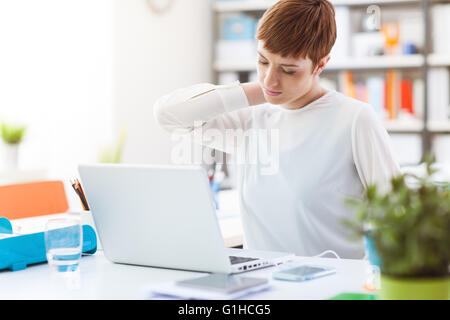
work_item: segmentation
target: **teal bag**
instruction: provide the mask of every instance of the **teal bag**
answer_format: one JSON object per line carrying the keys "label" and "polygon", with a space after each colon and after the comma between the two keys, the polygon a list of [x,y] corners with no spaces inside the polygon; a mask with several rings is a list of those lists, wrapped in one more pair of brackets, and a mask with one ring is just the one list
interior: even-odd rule
{"label": "teal bag", "polygon": [[[5,235],[11,234],[12,236],[0,238],[0,270],[9,269],[12,271],[24,270],[28,265],[45,262],[47,261],[44,234],[44,232],[41,232],[14,236],[13,234],[12,226],[9,220],[5,218],[0,218],[0,233],[7,234]],[[97,237],[93,228],[87,224],[82,226],[83,237],[82,252],[86,254],[94,254],[97,250]]]}

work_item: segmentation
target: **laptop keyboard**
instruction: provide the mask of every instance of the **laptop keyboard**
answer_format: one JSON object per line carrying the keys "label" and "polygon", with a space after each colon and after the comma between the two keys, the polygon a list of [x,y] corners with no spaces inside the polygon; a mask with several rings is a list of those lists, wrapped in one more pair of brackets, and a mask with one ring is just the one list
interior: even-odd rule
{"label": "laptop keyboard", "polygon": [[235,256],[229,256],[231,264],[237,264],[251,261],[258,260],[258,258],[239,257]]}

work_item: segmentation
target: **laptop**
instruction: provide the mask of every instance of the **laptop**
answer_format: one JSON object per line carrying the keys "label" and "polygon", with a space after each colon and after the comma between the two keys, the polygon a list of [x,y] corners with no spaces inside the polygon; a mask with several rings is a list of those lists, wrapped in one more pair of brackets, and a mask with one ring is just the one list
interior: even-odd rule
{"label": "laptop", "polygon": [[193,166],[102,164],[78,166],[83,187],[106,258],[113,262],[126,264],[228,274],[238,273],[280,264],[291,260],[295,254],[279,252],[239,249],[226,247],[222,236],[206,171],[200,166]]}

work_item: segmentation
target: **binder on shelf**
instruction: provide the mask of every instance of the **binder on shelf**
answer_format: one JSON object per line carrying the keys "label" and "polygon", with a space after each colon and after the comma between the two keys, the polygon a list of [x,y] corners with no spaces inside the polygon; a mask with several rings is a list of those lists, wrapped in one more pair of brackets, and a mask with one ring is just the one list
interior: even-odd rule
{"label": "binder on shelf", "polygon": [[413,98],[414,112],[417,118],[419,118],[423,119],[424,111],[424,80],[420,78],[418,78],[413,80]]}
{"label": "binder on shelf", "polygon": [[356,92],[355,85],[353,81],[353,77],[351,72],[347,70],[340,73],[340,78],[339,80],[342,93],[350,97],[355,98],[356,98]]}
{"label": "binder on shelf", "polygon": [[436,4],[430,9],[431,17],[430,21],[432,25],[431,28],[434,32],[431,33],[432,38],[433,48],[433,52],[439,54],[450,54],[450,43],[448,40],[448,32],[444,32],[450,29],[450,21],[448,18],[450,14],[450,4]]}
{"label": "binder on shelf", "polygon": [[354,82],[352,72],[348,71],[340,72],[339,79],[340,89],[344,94],[348,96],[370,104],[379,117],[384,120],[404,120],[408,121],[417,118],[421,118],[422,114],[421,110],[423,103],[422,101],[416,101],[423,98],[423,94],[422,89],[419,85],[418,79],[412,80],[408,78],[402,78],[400,70],[392,69],[386,72],[385,76],[377,75],[367,76],[364,81]]}
{"label": "binder on shelf", "polygon": [[331,51],[331,55],[333,58],[339,58],[348,57],[351,44],[351,28],[350,9],[345,6],[336,6],[335,9],[335,19],[337,26],[338,24],[336,39],[335,43]]}
{"label": "binder on shelf", "polygon": [[231,41],[244,40],[253,40],[256,31],[257,23],[256,19],[246,14],[237,14],[239,15],[234,15],[225,19],[223,24],[223,28],[222,39]]}
{"label": "binder on shelf", "polygon": [[368,101],[367,97],[367,93],[366,86],[361,82],[357,82],[355,85],[355,89],[356,99],[360,100],[361,101],[366,102]]}
{"label": "binder on shelf", "polygon": [[385,89],[385,108],[387,111],[389,121],[397,118],[399,95],[398,81],[399,77],[398,75],[398,71],[392,69],[387,71]]}
{"label": "binder on shelf", "polygon": [[385,101],[384,94],[385,94],[384,89],[384,79],[381,77],[377,77],[373,76],[366,79],[366,83],[368,94],[368,102],[374,109],[374,110],[379,116],[382,120],[386,117],[384,109],[384,99]]}
{"label": "binder on shelf", "polygon": [[450,121],[450,100],[448,91],[450,86],[450,74],[447,68],[433,68],[428,71],[428,115],[428,119],[431,121],[443,122]]}
{"label": "binder on shelf", "polygon": [[412,84],[410,80],[408,79],[402,79],[401,82],[401,110],[402,110],[410,114],[414,114],[413,103],[412,88]]}

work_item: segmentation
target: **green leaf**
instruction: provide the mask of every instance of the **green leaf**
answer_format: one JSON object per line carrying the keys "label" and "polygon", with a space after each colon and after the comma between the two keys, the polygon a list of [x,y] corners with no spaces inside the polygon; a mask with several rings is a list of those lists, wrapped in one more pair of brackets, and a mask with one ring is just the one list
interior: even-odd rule
{"label": "green leaf", "polygon": [[[377,252],[381,259],[381,269],[383,273],[396,276],[449,276],[450,250],[450,187],[448,182],[439,184],[433,182],[432,175],[438,171],[433,168],[434,157],[430,154],[426,159],[427,173],[422,177],[418,177],[408,174],[402,174],[391,178],[391,191],[383,194],[378,192],[377,184],[368,186],[362,199],[348,199],[347,205],[355,209],[355,216],[349,221],[343,221],[344,225],[352,231],[355,237],[360,237],[364,234],[368,234],[367,226],[370,226],[370,235],[374,242]],[[408,186],[407,179],[411,182]]]}
{"label": "green leaf", "polygon": [[121,161],[124,145],[127,137],[127,133],[124,129],[120,133],[118,141],[115,143],[104,147],[100,150],[99,157],[99,162],[102,163],[120,163]]}
{"label": "green leaf", "polygon": [[4,142],[8,144],[19,144],[22,140],[26,130],[26,126],[21,125],[17,125],[2,123],[1,128],[1,136]]}

